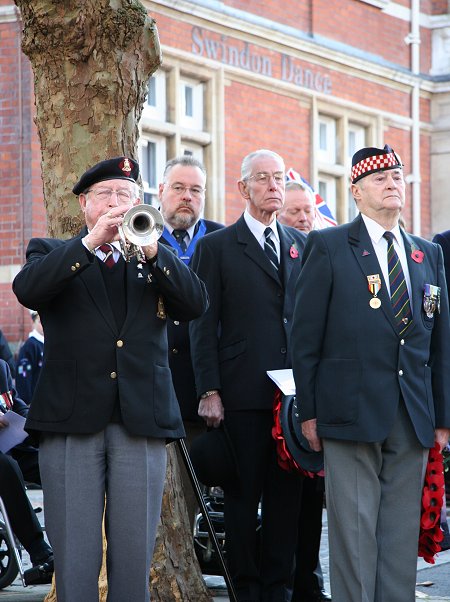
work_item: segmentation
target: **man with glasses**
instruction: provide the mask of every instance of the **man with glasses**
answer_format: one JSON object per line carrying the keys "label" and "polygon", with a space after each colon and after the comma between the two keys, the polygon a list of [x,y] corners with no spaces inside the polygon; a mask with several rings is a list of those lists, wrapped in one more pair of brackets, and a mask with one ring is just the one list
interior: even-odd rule
{"label": "man with glasses", "polygon": [[[301,479],[298,474],[288,473],[278,466],[276,448],[272,434],[275,387],[265,371],[290,367],[289,341],[295,283],[299,273],[305,236],[297,230],[278,224],[275,213],[283,206],[285,190],[285,167],[283,159],[275,152],[262,149],[247,155],[242,162],[239,192],[246,206],[244,213],[235,224],[204,237],[197,245],[192,265],[207,287],[211,302],[208,311],[190,325],[192,353],[197,392],[200,399],[199,412],[209,427],[218,427],[223,422],[233,444],[239,470],[239,488],[231,490],[225,488],[225,541],[228,564],[240,602],[285,602],[288,598],[287,586],[292,575],[301,489]],[[256,530],[258,506],[262,498],[261,531]]]}
{"label": "man with glasses", "polygon": [[[86,224],[80,234],[69,240],[31,239],[27,251],[27,261],[12,285],[21,304],[39,311],[45,332],[44,362],[28,415],[27,429],[40,434],[40,457],[47,530],[54,550],[57,597],[65,602],[98,600],[98,579],[102,558],[102,520],[104,508],[107,545],[108,599],[112,602],[147,602],[149,598],[148,576],[161,505],[166,463],[165,441],[183,437],[184,431],[168,364],[166,315],[183,322],[198,317],[207,307],[205,286],[172,252],[157,242],[141,248],[147,260],[124,261],[120,251],[118,227],[129,208],[140,203],[138,186],[139,166],[131,157],[117,157],[97,164],[83,174],[73,189],[79,200]],[[161,297],[166,311],[161,312]]]}
{"label": "man with glasses", "polygon": [[[164,219],[165,227],[160,241],[171,247],[186,265],[190,265],[191,259],[198,241],[207,234],[223,227],[221,224],[202,218],[205,202],[206,170],[202,163],[190,154],[171,159],[167,162],[159,189],[160,210]],[[188,448],[192,439],[204,430],[204,422],[198,415],[198,405],[190,349],[188,322],[168,319],[168,337],[169,361],[175,390],[180,407],[186,433],[186,439]],[[183,481],[183,488],[190,521],[192,527],[198,505],[184,464],[180,463]]]}

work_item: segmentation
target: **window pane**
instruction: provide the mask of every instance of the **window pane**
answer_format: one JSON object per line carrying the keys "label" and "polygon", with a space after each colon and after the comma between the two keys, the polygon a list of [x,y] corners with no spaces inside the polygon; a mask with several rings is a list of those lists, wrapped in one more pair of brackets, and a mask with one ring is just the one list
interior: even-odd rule
{"label": "window pane", "polygon": [[185,115],[188,117],[193,117],[193,88],[189,86],[185,86]]}
{"label": "window pane", "polygon": [[320,150],[322,150],[326,151],[327,149],[327,127],[325,123],[320,123],[319,128],[319,146]]}
{"label": "window pane", "polygon": [[156,80],[154,76],[153,76],[149,79],[148,86],[148,93],[147,102],[149,106],[156,107]]}
{"label": "window pane", "polygon": [[144,182],[146,182],[149,188],[156,188],[156,143],[148,140],[147,145],[143,146],[142,153],[143,157],[142,166],[142,178]]}

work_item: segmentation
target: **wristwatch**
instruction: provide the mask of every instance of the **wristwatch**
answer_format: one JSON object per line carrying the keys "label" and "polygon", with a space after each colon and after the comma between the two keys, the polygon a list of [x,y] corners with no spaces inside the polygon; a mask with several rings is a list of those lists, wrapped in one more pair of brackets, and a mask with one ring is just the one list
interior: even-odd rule
{"label": "wristwatch", "polygon": [[211,390],[204,392],[200,397],[200,399],[204,399],[209,397],[219,392],[217,391],[219,390]]}

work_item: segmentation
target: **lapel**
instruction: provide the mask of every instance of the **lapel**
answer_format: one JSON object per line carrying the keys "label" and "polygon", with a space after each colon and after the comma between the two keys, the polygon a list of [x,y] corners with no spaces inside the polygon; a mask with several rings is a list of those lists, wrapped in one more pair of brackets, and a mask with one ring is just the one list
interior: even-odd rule
{"label": "lapel", "polygon": [[290,254],[290,250],[293,245],[296,249],[297,247],[295,239],[293,239],[285,228],[277,221],[277,227],[280,239],[280,253],[283,285],[286,290],[295,261],[299,262],[300,258],[292,258]]}
{"label": "lapel", "polygon": [[420,263],[413,260],[411,254],[414,249],[421,250],[420,240],[414,240],[412,236],[401,229],[401,231],[404,241],[411,287],[411,301],[412,305],[413,317],[411,328],[413,327],[420,314],[421,308],[423,301],[423,287],[425,282],[431,282],[427,279],[426,272],[426,265],[424,260]]}
{"label": "lapel", "polygon": [[253,261],[269,276],[279,284],[280,284],[280,278],[274,267],[271,264],[268,258],[256,239],[248,227],[243,216],[243,214],[236,223],[237,242],[244,246],[244,253]]}
{"label": "lapel", "polygon": [[[397,335],[398,335],[398,330],[394,319],[394,315],[391,302],[379,263],[369,235],[361,215],[358,215],[350,225],[348,238],[350,247],[359,266],[364,276],[364,281],[362,285],[367,292],[367,303],[369,303],[370,297],[370,293],[368,289],[368,282],[367,277],[370,275],[379,274],[382,283],[380,292],[378,293],[378,297],[381,301],[381,309]],[[376,312],[381,310],[372,310]],[[410,326],[410,331],[413,325]]]}

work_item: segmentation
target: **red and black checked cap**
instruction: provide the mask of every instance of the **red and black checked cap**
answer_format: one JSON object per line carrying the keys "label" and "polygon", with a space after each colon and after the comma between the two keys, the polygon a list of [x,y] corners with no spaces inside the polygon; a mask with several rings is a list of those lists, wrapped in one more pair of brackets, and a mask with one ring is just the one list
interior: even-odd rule
{"label": "red and black checked cap", "polygon": [[362,178],[372,173],[379,171],[383,171],[403,167],[400,157],[397,155],[389,145],[385,145],[383,149],[369,147],[358,150],[353,156],[352,160],[351,181],[354,184]]}
{"label": "red and black checked cap", "polygon": [[131,158],[121,156],[99,162],[84,173],[75,185],[72,190],[74,194],[79,195],[96,183],[107,180],[116,179],[121,179],[136,182],[139,175],[139,166],[137,162]]}

